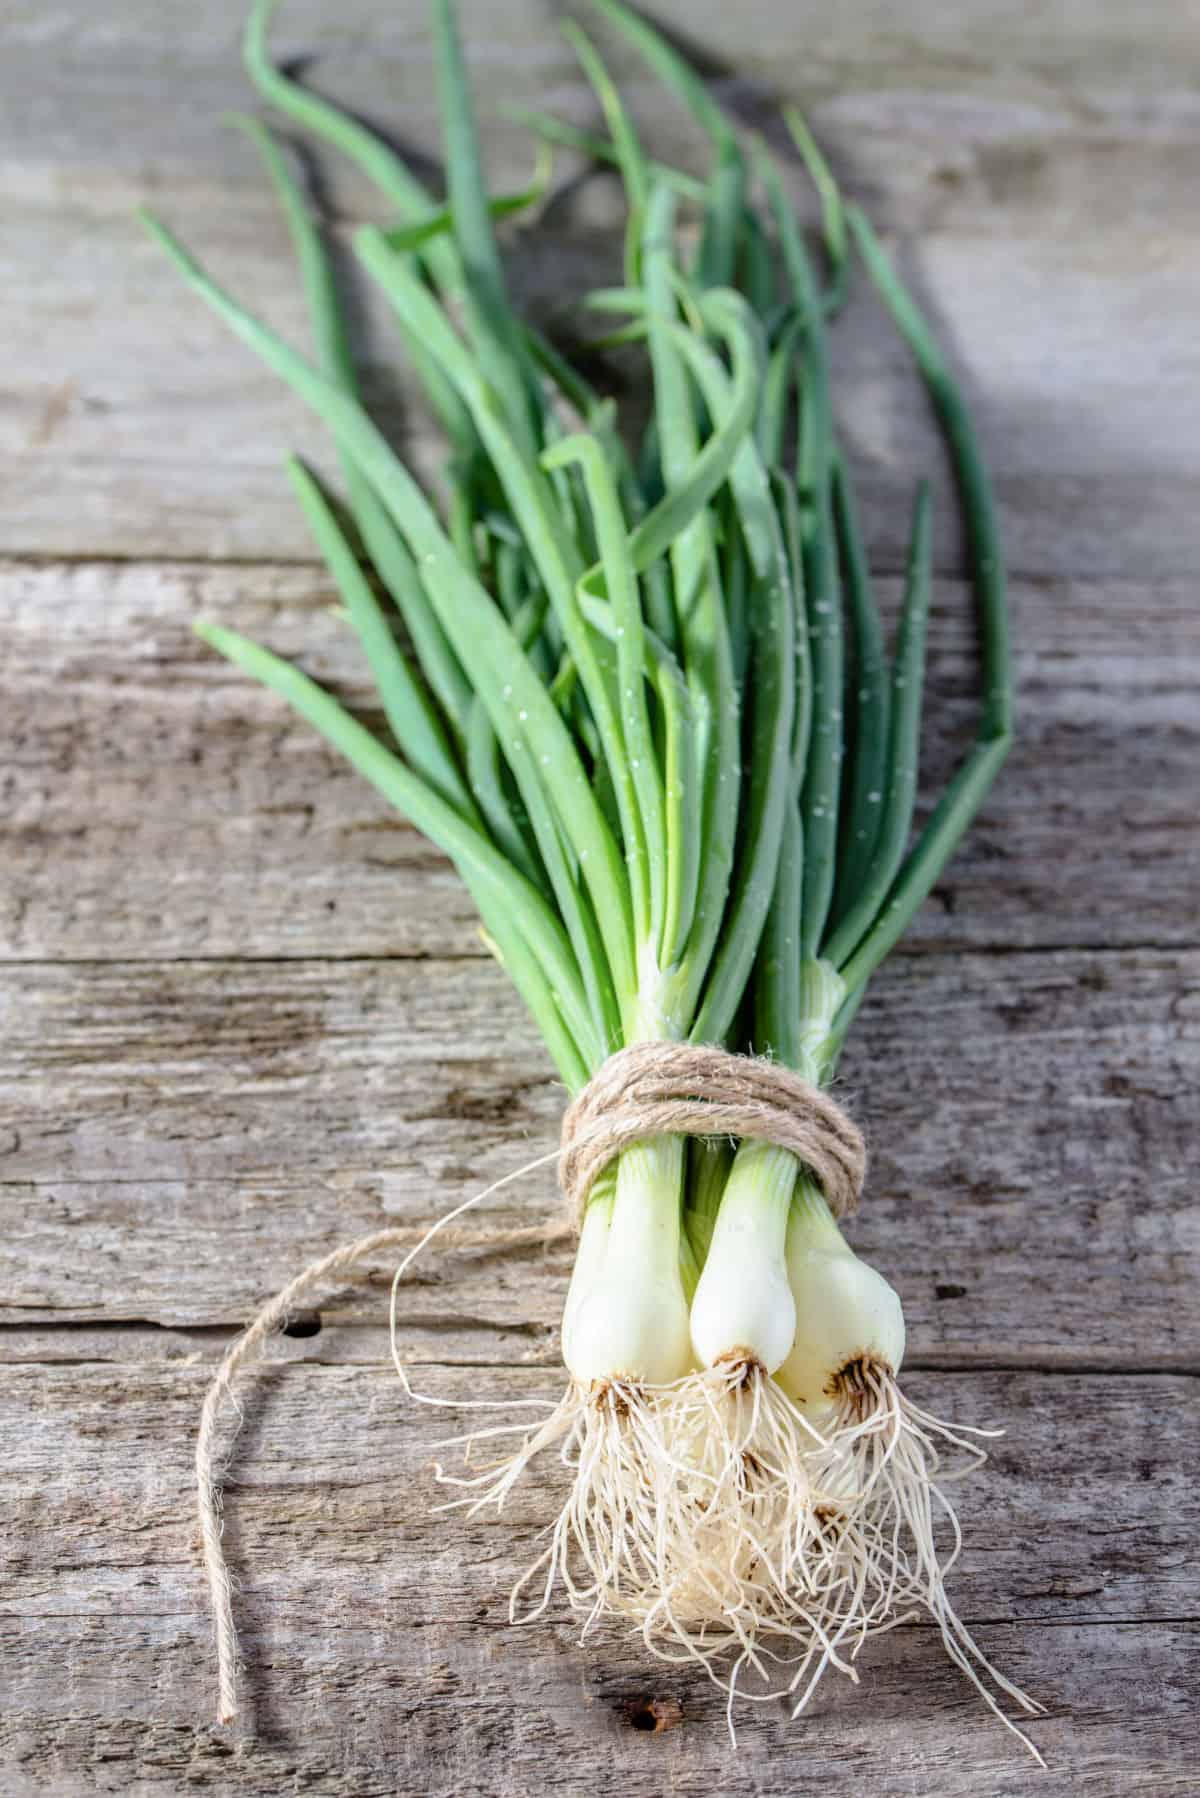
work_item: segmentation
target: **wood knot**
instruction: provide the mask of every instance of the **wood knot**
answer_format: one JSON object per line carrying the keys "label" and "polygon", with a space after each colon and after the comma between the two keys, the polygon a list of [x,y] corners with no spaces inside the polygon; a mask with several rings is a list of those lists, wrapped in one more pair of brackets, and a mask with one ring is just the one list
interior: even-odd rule
{"label": "wood knot", "polygon": [[660,1733],[680,1726],[683,1716],[681,1703],[673,1698],[628,1701],[624,1707],[626,1718],[632,1728],[641,1732]]}

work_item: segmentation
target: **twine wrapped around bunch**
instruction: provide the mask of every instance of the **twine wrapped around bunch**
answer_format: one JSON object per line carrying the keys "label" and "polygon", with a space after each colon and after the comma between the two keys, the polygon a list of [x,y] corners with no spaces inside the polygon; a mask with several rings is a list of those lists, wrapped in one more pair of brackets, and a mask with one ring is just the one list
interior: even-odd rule
{"label": "twine wrapped around bunch", "polygon": [[835,1218],[853,1212],[866,1174],[866,1149],[861,1133],[832,1097],[789,1069],[769,1060],[735,1054],[718,1047],[656,1040],[631,1045],[611,1055],[563,1115],[558,1178],[579,1226],[591,1187],[606,1164],[634,1142],[665,1134],[760,1140],[792,1152],[816,1177]]}

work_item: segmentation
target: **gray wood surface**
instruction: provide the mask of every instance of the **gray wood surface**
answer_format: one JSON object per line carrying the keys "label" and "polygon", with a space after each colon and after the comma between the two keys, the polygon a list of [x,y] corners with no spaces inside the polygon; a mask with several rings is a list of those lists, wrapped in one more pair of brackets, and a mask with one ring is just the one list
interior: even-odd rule
{"label": "gray wood surface", "polygon": [[[508,1625],[505,1594],[556,1502],[553,1472],[527,1487],[502,1525],[433,1515],[431,1413],[404,1403],[386,1363],[386,1264],[304,1316],[248,1392],[227,1503],[251,1702],[239,1730],[212,1725],[210,1647],[191,1515],[190,1450],[206,1372],[252,1306],[312,1255],[385,1222],[413,1229],[553,1141],[561,1094],[447,867],[272,702],[203,652],[188,627],[199,614],[245,627],[366,704],[363,675],[279,474],[285,447],[320,448],[299,410],[186,296],[129,216],[148,198],[253,302],[298,339],[304,327],[285,239],[246,145],[218,117],[248,100],[236,59],[241,3],[9,4],[0,23],[0,807],[0,1624],[2,1793],[483,1793],[1013,1795],[1195,1792],[1200,1314],[1194,1186],[1200,1059],[1198,341],[1200,8],[1191,0],[867,4],[663,2],[659,15],[707,50],[722,94],[754,123],[774,90],[803,100],[850,191],[869,203],[938,316],[980,410],[1015,574],[1021,741],[984,817],[861,1012],[844,1079],[873,1146],[873,1180],[854,1240],[896,1280],[909,1318],[913,1395],[965,1422],[1007,1424],[990,1464],[962,1489],[961,1610],[993,1656],[1048,1704],[1041,1775],[979,1710],[927,1629],[905,1628],[871,1647],[858,1689],[828,1687],[800,1725],[774,1707],[747,1709],[732,1756],[717,1693],[616,1635]],[[411,1280],[400,1341],[437,1396],[554,1394],[565,1245],[500,1252],[498,1233],[554,1213],[553,1184],[540,1175],[478,1216]],[[320,51],[311,78],[429,150],[437,139],[421,7],[285,0],[276,39],[285,53]],[[905,362],[864,295],[839,335],[839,391],[882,574],[898,569],[908,491],[934,442]],[[463,0],[473,62],[489,100],[547,101],[584,122],[590,105],[541,0]],[[614,246],[612,195],[602,181],[579,190],[513,251],[520,288],[542,312],[604,265]],[[971,650],[952,507],[941,504],[927,756],[944,769],[969,727]],[[384,323],[365,305],[359,325],[380,401],[422,467],[437,448],[391,374]],[[693,155],[695,143],[618,53],[656,148]],[[522,134],[491,118],[484,135],[498,186],[528,169]],[[347,228],[371,209],[363,186],[323,163],[331,203]]]}

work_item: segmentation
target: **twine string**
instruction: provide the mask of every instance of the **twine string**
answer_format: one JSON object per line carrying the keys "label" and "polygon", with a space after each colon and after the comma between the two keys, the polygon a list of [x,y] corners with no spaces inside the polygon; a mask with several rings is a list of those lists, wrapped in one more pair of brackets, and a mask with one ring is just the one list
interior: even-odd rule
{"label": "twine string", "polygon": [[[394,1346],[397,1287],[404,1274],[435,1236],[468,1210],[537,1169],[558,1161],[560,1182],[576,1229],[598,1175],[624,1148],[657,1135],[727,1137],[768,1142],[791,1151],[814,1173],[836,1218],[854,1210],[865,1177],[866,1155],[861,1133],[831,1097],[782,1065],[709,1046],[653,1041],[618,1050],[604,1063],[564,1114],[559,1148],[505,1175],[443,1215],[412,1245],[412,1226],[394,1226],[367,1233],[311,1263],[261,1308],[220,1361],[203,1402],[195,1454],[201,1545],[215,1628],[218,1682],[218,1721],[232,1724],[238,1712],[238,1645],[231,1580],[223,1543],[221,1496],[217,1476],[217,1429],[225,1402],[233,1400],[237,1376],[314,1288],[336,1280],[379,1252],[409,1245],[392,1281],[393,1358],[407,1388],[405,1372]],[[554,1223],[547,1228],[514,1230],[493,1246],[510,1246],[556,1235]]]}
{"label": "twine string", "polygon": [[763,1141],[790,1151],[814,1173],[836,1219],[854,1211],[866,1173],[866,1148],[860,1131],[831,1096],[788,1068],[770,1060],[735,1054],[715,1046],[654,1040],[632,1045],[612,1054],[563,1115],[559,1179],[578,1226],[592,1186],[605,1166],[631,1143],[661,1134]]}

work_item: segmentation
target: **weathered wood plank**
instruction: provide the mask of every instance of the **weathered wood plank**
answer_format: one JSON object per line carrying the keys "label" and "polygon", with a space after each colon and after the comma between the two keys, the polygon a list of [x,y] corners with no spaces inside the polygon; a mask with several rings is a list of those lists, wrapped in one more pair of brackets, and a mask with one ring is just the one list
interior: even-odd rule
{"label": "weathered wood plank", "polygon": [[[1118,75],[1130,89],[1155,92],[1200,71],[1199,12],[1194,0],[1146,0],[1136,21],[1121,8],[1096,9],[1088,0],[1061,0],[1032,18],[1020,0],[993,0],[985,7],[926,0],[905,19],[905,34],[897,34],[888,0],[865,0],[852,14],[830,11],[815,0],[801,0],[786,14],[766,0],[748,0],[741,20],[732,20],[720,0],[694,0],[686,15],[676,0],[664,0],[654,15],[714,66],[746,63],[768,74],[783,63],[810,71],[814,83],[840,87],[864,67],[900,88],[922,73],[955,92],[1003,76],[1013,84],[1042,81],[1047,91],[1065,93],[1115,86]],[[103,18],[64,12],[47,15],[34,0],[9,0],[4,31],[14,53],[28,52],[45,84],[53,81],[57,65],[157,69],[161,83],[163,53],[200,65],[235,54],[247,11],[240,0],[212,0],[201,17],[183,0],[126,0]],[[399,70],[407,94],[428,104],[428,30],[422,11],[379,13],[365,0],[349,0],[332,16],[321,0],[285,0],[274,29],[282,54],[318,44],[352,60],[366,77],[382,65]],[[535,0],[506,0],[504,35],[494,29],[496,15],[486,0],[460,0],[459,18],[481,68],[536,82],[546,67],[572,66]],[[621,69],[637,67],[634,57],[616,45],[613,54]],[[588,28],[612,44],[612,35],[593,12]],[[13,96],[29,92],[12,81]]]}
{"label": "weathered wood plank", "polygon": [[[1052,1765],[1043,1773],[976,1707],[929,1632],[908,1631],[875,1644],[860,1689],[823,1695],[819,1712],[794,1725],[777,1708],[749,1707],[731,1750],[720,1697],[685,1674],[644,1662],[626,1643],[598,1639],[585,1647],[548,1630],[536,1655],[516,1662],[509,1632],[476,1625],[470,1647],[449,1626],[420,1626],[401,1592],[381,1624],[331,1594],[325,1605],[255,1628],[254,1733],[235,1737],[203,1720],[206,1629],[194,1616],[54,1620],[60,1659],[70,1670],[72,1706],[47,1713],[45,1691],[23,1678],[0,1723],[7,1793],[22,1798],[73,1791],[164,1798],[181,1790],[219,1793],[303,1790],[320,1798],[455,1798],[468,1791],[496,1798],[618,1790],[632,1798],[707,1798],[715,1791],[793,1798],[798,1790],[898,1798],[1074,1798],[1081,1792],[1195,1798],[1187,1742],[1198,1698],[1196,1625],[981,1627],[985,1651],[1021,1679],[1054,1693],[1054,1714],[1036,1729]],[[32,1632],[0,1616],[7,1665],[18,1667]],[[394,1619],[413,1633],[414,1646],[400,1650]],[[658,1737],[653,1706],[669,1719]],[[154,1696],[142,1709],[136,1682]],[[370,1656],[378,1672],[362,1677]]]}
{"label": "weathered wood plank", "polygon": [[[981,1715],[928,1630],[907,1630],[867,1649],[859,1691],[826,1689],[804,1723],[789,1727],[780,1708],[744,1707],[740,1761],[730,1764],[719,1698],[689,1672],[662,1668],[603,1632],[582,1648],[560,1617],[520,1633],[506,1624],[506,1594],[554,1504],[552,1476],[521,1491],[504,1520],[432,1516],[427,1460],[446,1419],[403,1402],[391,1372],[293,1367],[262,1375],[248,1406],[228,1494],[228,1536],[239,1574],[254,1738],[230,1736],[206,1726],[212,1679],[190,1517],[190,1441],[205,1369],[129,1366],[7,1370],[1,1397],[11,1515],[30,1526],[4,1584],[10,1674],[3,1727],[13,1765],[32,1790],[60,1789],[87,1770],[100,1790],[167,1791],[175,1781],[218,1788],[277,1785],[282,1774],[328,1792],[577,1791],[598,1769],[623,1791],[727,1789],[732,1767],[760,1793],[794,1792],[797,1753],[821,1788],[889,1793],[1186,1790],[1185,1721],[1194,1678],[1193,1630],[1177,1625],[1195,1601],[1188,1555],[1198,1500],[1184,1469],[1197,1437],[1196,1383],[1160,1377],[916,1376],[917,1399],[954,1409],[962,1422],[1012,1421],[989,1466],[960,1491],[968,1541],[955,1585],[961,1608],[991,1653],[1051,1706],[1035,1732],[1053,1767],[1048,1779],[1026,1770],[1015,1746]],[[653,1700],[678,1702],[683,1726],[657,1745],[629,1722]],[[425,1369],[425,1387],[441,1396],[480,1394],[479,1377]],[[516,1371],[488,1376],[488,1393],[542,1391],[546,1376]],[[54,1671],[40,1659],[47,1628],[60,1645]]]}
{"label": "weathered wood plank", "polygon": [[[1085,8],[1054,7],[1054,27],[1031,31],[1024,8],[991,8],[982,34],[971,9],[921,7],[899,36],[881,13],[843,27],[759,0],[746,24],[673,3],[661,11],[733,70],[725,92],[761,125],[764,82],[807,101],[852,194],[867,200],[885,228],[922,236],[914,272],[944,324],[978,397],[1016,568],[1043,573],[1189,574],[1196,557],[1193,495],[1200,454],[1188,404],[1161,405],[1159,395],[1196,392],[1198,375],[1192,316],[1198,264],[1191,224],[1200,148],[1191,11],[1157,1],[1152,17],[1089,35]],[[230,0],[204,26],[167,39],[155,12],[61,46],[58,27],[11,19],[0,142],[9,171],[0,255],[14,274],[3,295],[5,336],[23,346],[0,409],[0,543],[20,553],[292,557],[306,550],[279,468],[283,448],[319,441],[295,405],[205,316],[130,222],[133,206],[152,196],[285,332],[305,334],[288,249],[248,146],[220,126],[224,113],[249,101],[235,50],[242,9]],[[899,563],[913,468],[934,453],[920,398],[882,321],[864,296],[841,336],[839,379],[850,440],[863,466],[871,535],[885,566]],[[323,47],[317,78],[428,152],[437,146],[427,37],[420,21],[337,20],[294,5],[280,22],[280,49]],[[504,33],[465,17],[480,90],[591,117],[591,102],[540,8],[513,1]],[[536,312],[617,266],[612,199],[601,192],[578,209],[554,205],[546,230],[522,236],[516,284]],[[696,149],[626,54],[615,59],[663,154]],[[487,147],[498,186],[524,178],[530,154],[521,131],[488,119]],[[437,448],[391,376],[381,391],[417,465],[431,470]],[[362,184],[325,171],[338,212],[356,219],[370,206]],[[386,339],[379,310],[362,303],[365,354],[378,364]],[[948,506],[940,507],[939,556],[948,567],[956,554]]]}
{"label": "weathered wood plank", "polygon": [[[771,122],[775,98],[803,101],[853,179],[878,182],[890,225],[912,224],[914,199],[936,200],[938,221],[977,224],[977,202],[1001,209],[1010,226],[1049,230],[1049,202],[1069,198],[1071,220],[1113,221],[1103,185],[1138,171],[1153,221],[1186,214],[1185,162],[1197,139],[1200,23],[1194,0],[1147,0],[1136,16],[1060,0],[1033,19],[1019,0],[983,8],[926,0],[897,32],[886,0],[837,16],[813,0],[782,10],[770,0],[747,0],[736,21],[718,1],[663,0],[655,15],[692,54],[721,97],[756,126]],[[15,199],[27,204],[67,198],[77,216],[110,212],[150,191],[179,183],[194,206],[223,202],[231,187],[249,189],[254,160],[223,122],[229,106],[247,107],[254,95],[239,63],[242,0],[215,0],[200,17],[186,5],[127,0],[94,29],[88,16],[48,15],[34,0],[12,0],[2,24],[5,51],[0,142],[14,153],[5,175]],[[396,134],[425,167],[436,168],[440,139],[429,35],[422,9],[382,16],[367,0],[349,0],[334,18],[320,0],[287,0],[271,36],[279,58],[302,65],[313,84]],[[496,112],[500,97],[561,110],[583,124],[599,114],[572,53],[535,0],[506,0],[502,33],[488,0],[465,0],[460,9],[488,157],[497,185],[511,185],[528,168],[528,137]],[[697,161],[705,147],[680,108],[668,102],[635,53],[594,13],[580,12],[661,155]],[[369,188],[348,167],[330,162],[327,180],[342,212],[364,211]]]}
{"label": "weathered wood plank", "polygon": [[[5,330],[26,344],[0,447],[0,540],[10,552],[29,554],[296,559],[309,549],[280,465],[289,448],[323,460],[324,440],[291,397],[186,294],[155,247],[137,240],[124,220],[73,224],[57,243],[52,221],[34,231],[49,247],[44,267],[16,280]],[[1157,395],[1197,389],[1189,304],[1197,284],[1197,255],[1183,236],[1135,246],[1097,241],[1091,253],[1099,267],[1066,265],[1052,237],[1018,245],[981,236],[925,237],[909,270],[938,313],[972,387],[998,492],[1011,565],[1021,573],[1168,577],[1186,575],[1195,560],[1194,488],[1198,467],[1185,405],[1163,407]],[[901,566],[912,486],[920,473],[939,471],[939,452],[921,394],[868,295],[861,294],[838,335],[838,403],[862,485],[864,515],[873,554],[884,569]],[[232,235],[223,211],[192,215],[187,233],[210,262],[295,342],[308,341],[286,249],[266,219],[242,214]],[[383,319],[363,298],[376,370],[371,387],[407,458],[429,478],[444,456],[409,388],[386,369],[395,356]],[[552,239],[523,253],[524,280],[535,315],[617,271],[617,260]],[[940,567],[959,563],[954,507],[939,477],[935,533]],[[16,247],[0,238],[0,253],[11,267]]]}
{"label": "weathered wood plank", "polygon": [[[0,984],[2,1181],[24,1227],[5,1247],[0,1316],[13,1320],[140,1319],[191,1325],[238,1322],[309,1257],[389,1221],[415,1227],[553,1144],[562,1097],[501,973],[482,963],[395,962],[8,967]],[[926,956],[897,964],[880,979],[844,1065],[845,1088],[873,1143],[872,1193],[853,1229],[861,1250],[887,1268],[908,1306],[913,1353],[947,1359],[1196,1366],[1200,1318],[1187,1258],[1195,1230],[1192,1157],[1200,962],[1194,954]],[[426,1358],[494,1358],[497,1352],[552,1362],[569,1251],[492,1254],[491,1231],[555,1214],[549,1169],[469,1222],[474,1249],[456,1258],[437,1253],[415,1277],[402,1310],[405,1349]],[[356,1317],[380,1316],[378,1291],[340,1302]]]}
{"label": "weathered wood plank", "polygon": [[[278,470],[283,447],[320,445],[301,413],[186,297],[130,219],[147,197],[294,340],[306,334],[285,238],[247,146],[219,117],[248,98],[236,57],[244,0],[133,0],[92,12],[12,0],[0,22],[0,333],[14,346],[0,392],[0,656],[0,959],[0,1038],[0,1434],[5,1456],[1,1785],[3,1792],[453,1794],[866,1791],[893,1798],[1191,1792],[1197,1656],[1195,1215],[1197,618],[1195,196],[1200,170],[1200,5],[923,1],[898,23],[888,0],[847,7],[662,0],[747,123],[764,123],[768,88],[803,101],[849,192],[869,205],[935,311],[978,405],[1017,581],[1023,737],[978,831],[866,1006],[844,1078],[874,1145],[873,1183],[854,1237],[904,1294],[914,1395],[969,1422],[1009,1424],[989,1467],[960,1491],[968,1542],[956,1593],[997,1661],[1047,1701],[1045,1777],[980,1712],[927,1629],[874,1644],[858,1691],[829,1689],[804,1724],[748,1708],[732,1760],[718,1694],[614,1637],[508,1627],[504,1595],[552,1507],[551,1484],[531,1484],[503,1523],[433,1518],[427,1462],[437,1422],[402,1400],[384,1358],[386,1265],[299,1319],[248,1396],[228,1503],[252,1698],[243,1734],[212,1729],[209,1643],[191,1524],[190,1458],[200,1390],[232,1328],[307,1256],[390,1220],[411,1230],[553,1139],[561,1096],[449,870],[275,706],[188,641],[198,611],[259,633],[366,705],[361,675]],[[546,1172],[430,1257],[403,1295],[401,1347],[441,1395],[555,1391],[567,1244],[496,1253],[496,1233],[554,1210]],[[838,384],[879,568],[898,567],[912,478],[934,449],[920,393],[866,295],[838,333]],[[319,50],[311,77],[428,151],[437,143],[427,33],[419,10],[287,0],[276,33],[282,53]],[[538,0],[461,0],[479,90],[594,119],[592,105]],[[564,199],[514,249],[516,288],[539,315],[618,263],[614,190],[601,180]],[[962,587],[939,590],[927,752],[937,773],[971,727]],[[421,470],[436,469],[438,448],[394,373],[382,318],[355,290],[373,401]],[[697,142],[619,50],[614,62],[658,152],[696,158]],[[497,187],[526,178],[524,134],[485,116],[485,146]],[[321,175],[343,245],[372,198],[327,158]],[[940,488],[937,565],[952,574],[960,547]],[[650,1701],[681,1722],[651,1741]],[[102,566],[101,557],[175,559],[175,566]]]}
{"label": "weathered wood plank", "polygon": [[[470,904],[448,867],[285,708],[194,640],[189,623],[201,615],[238,627],[292,656],[359,706],[371,704],[360,655],[322,577],[309,569],[91,566],[36,568],[0,563],[0,602],[7,619],[0,697],[12,743],[0,769],[0,956],[26,958],[151,956],[481,954]],[[1070,581],[1015,587],[1021,704],[1018,746],[984,813],[904,947],[1192,944],[1200,862],[1193,775],[1200,748],[1200,620],[1192,585]],[[969,596],[956,582],[944,582],[935,601],[924,765],[930,791],[949,771],[973,724]]]}

